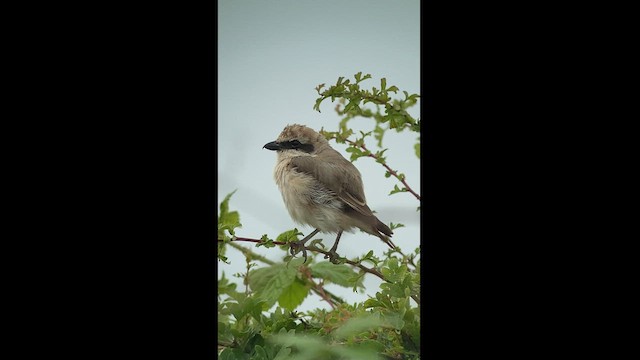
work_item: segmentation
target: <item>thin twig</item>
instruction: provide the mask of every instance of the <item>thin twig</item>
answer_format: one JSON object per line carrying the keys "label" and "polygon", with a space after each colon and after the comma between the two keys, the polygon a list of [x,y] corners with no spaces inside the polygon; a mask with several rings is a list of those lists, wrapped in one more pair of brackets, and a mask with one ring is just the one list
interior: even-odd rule
{"label": "thin twig", "polygon": [[[384,278],[384,276],[374,268],[368,268],[365,266],[361,264],[345,258],[344,261],[349,264],[353,266],[357,267],[366,272],[374,275],[378,277],[383,280],[388,282],[388,280]],[[307,247],[308,250],[318,252],[328,256],[331,256],[331,252],[323,250],[314,246],[312,247]]]}
{"label": "thin twig", "polygon": [[324,300],[329,303],[332,309],[335,309],[337,304],[338,305],[341,303],[335,303],[331,299],[326,293],[325,289],[323,288],[322,284],[317,284],[313,281],[311,272],[309,268],[305,266],[301,272],[307,279],[310,282],[314,289],[316,289],[320,297]]}
{"label": "thin twig", "polygon": [[[256,253],[251,250],[240,245],[236,244],[233,241],[228,244],[242,252],[245,256],[249,255],[253,260],[257,260],[262,262],[268,265],[274,265],[275,262],[267,258]],[[316,287],[311,288],[312,291],[321,297],[328,296],[334,301],[338,304],[344,303],[344,300],[340,297],[327,290],[321,286],[322,291]],[[236,238],[235,241],[261,242],[261,240],[245,238]],[[274,241],[274,244],[279,245],[285,245],[289,243]],[[217,240],[220,242],[223,240]]]}
{"label": "thin twig", "polygon": [[[386,162],[380,162],[387,170],[389,173],[395,177],[403,184],[407,191],[414,195],[418,200],[421,200],[421,196],[411,189],[411,187],[407,183],[405,179],[400,178],[396,171],[392,170],[392,168],[387,165]],[[367,152],[369,157],[377,160],[380,158],[371,152],[364,144],[358,144],[355,142],[345,138],[345,141],[354,146],[358,146]]]}
{"label": "thin twig", "polygon": [[[345,258],[345,262],[351,265],[359,268],[366,272],[370,273],[380,278],[385,281],[387,281],[382,274],[373,268],[368,268],[359,263],[346,259]],[[251,251],[248,249],[246,249],[238,245],[232,244],[232,242],[237,241],[242,241],[258,243],[263,242],[263,240],[237,237],[229,243],[234,247],[239,249],[244,252],[245,251]],[[315,247],[306,247],[307,250],[313,251],[321,253],[325,255],[330,255],[329,252],[318,248],[314,246]],[[286,242],[274,241],[273,240],[273,244],[278,245],[285,245],[290,244]],[[218,242],[224,241],[219,239]],[[270,263],[273,264],[273,262],[269,260]]]}
{"label": "thin twig", "polygon": [[[374,275],[378,277],[384,281],[391,283],[391,281],[387,280],[381,273],[374,268],[368,268],[361,264],[345,258],[344,261],[352,266],[357,267],[366,272]],[[241,249],[241,251],[252,251],[243,247],[232,243],[235,241],[242,241],[258,243],[263,242],[263,240],[247,238],[236,237],[235,239],[230,241],[230,244],[236,248]],[[327,251],[314,247],[306,247],[306,249],[310,251],[314,251],[328,256],[332,255]],[[278,245],[285,245],[290,244],[286,242],[274,241],[273,240],[273,244]],[[418,305],[420,304],[419,300],[415,295],[411,295],[411,297]],[[222,242],[225,240],[218,239],[218,242]],[[325,293],[330,293],[325,290],[324,289]],[[274,263],[269,260],[272,264]],[[323,296],[318,293],[318,295]]]}

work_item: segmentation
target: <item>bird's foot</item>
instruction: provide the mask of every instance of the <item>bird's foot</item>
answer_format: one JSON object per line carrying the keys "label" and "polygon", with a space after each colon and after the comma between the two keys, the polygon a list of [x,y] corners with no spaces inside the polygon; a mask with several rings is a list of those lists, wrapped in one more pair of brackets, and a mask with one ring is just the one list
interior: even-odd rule
{"label": "bird's foot", "polygon": [[329,259],[330,262],[334,264],[339,264],[341,263],[339,255],[335,252],[336,251],[332,249],[327,253],[329,254],[325,254],[324,259]]}
{"label": "bird's foot", "polygon": [[307,259],[307,250],[305,246],[303,241],[294,241],[289,243],[290,247],[289,251],[291,255],[291,256],[295,256],[298,252],[302,251],[302,255],[304,259],[304,263],[306,263]]}

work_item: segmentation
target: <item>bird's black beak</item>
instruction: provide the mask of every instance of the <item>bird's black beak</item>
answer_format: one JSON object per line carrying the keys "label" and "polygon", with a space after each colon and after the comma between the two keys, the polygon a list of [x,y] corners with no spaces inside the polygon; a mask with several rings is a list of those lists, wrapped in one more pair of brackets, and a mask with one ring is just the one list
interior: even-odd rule
{"label": "bird's black beak", "polygon": [[270,142],[264,145],[263,148],[265,148],[269,150],[279,150],[283,148],[281,146],[278,142],[274,141],[272,142]]}

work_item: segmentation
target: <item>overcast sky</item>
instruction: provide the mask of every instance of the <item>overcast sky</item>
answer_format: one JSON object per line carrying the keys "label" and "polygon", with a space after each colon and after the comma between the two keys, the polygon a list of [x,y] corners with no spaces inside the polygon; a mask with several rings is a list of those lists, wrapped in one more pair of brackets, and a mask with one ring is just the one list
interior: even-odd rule
{"label": "overcast sky", "polygon": [[[235,234],[240,237],[257,238],[266,233],[272,238],[285,231],[296,227],[306,235],[314,230],[310,227],[296,225],[289,216],[273,176],[276,154],[261,147],[275,139],[287,124],[299,123],[316,129],[337,130],[340,118],[334,111],[335,104],[328,99],[321,104],[321,113],[312,109],[318,94],[314,89],[320,83],[333,84],[340,76],[353,79],[353,75],[360,71],[371,74],[373,78],[360,84],[363,88],[380,87],[380,78],[386,77],[388,86],[395,85],[401,90],[420,94],[419,0],[218,0],[218,203],[229,193],[237,189],[230,202],[230,209],[239,211],[242,226]],[[354,163],[361,172],[368,204],[384,223],[404,223],[406,227],[394,230],[393,242],[407,253],[419,246],[419,203],[410,193],[403,193],[387,196],[398,180],[384,178],[385,169],[370,158],[361,158]],[[393,131],[385,136],[383,146],[390,148],[385,154],[391,167],[404,173],[410,186],[420,194],[420,163],[412,149],[419,135],[411,132],[397,133]],[[373,250],[379,256],[389,248],[377,238],[358,231],[343,234],[338,250],[339,255],[353,258]],[[328,289],[352,304],[374,295],[380,283],[378,278],[368,275],[364,278],[367,291],[360,293],[335,285],[327,285]],[[218,275],[223,272],[243,290],[244,286],[233,274],[246,271],[246,260],[237,250],[229,248],[226,253],[231,264],[218,263]],[[256,248],[249,243],[239,243],[275,261],[281,262],[284,252],[276,248]],[[318,296],[310,294],[298,310],[305,311],[320,307],[330,309]],[[371,131],[374,121],[361,118],[349,122],[355,130]],[[336,235],[318,234],[327,248],[333,244]],[[330,145],[347,157],[344,146],[331,141]],[[410,112],[415,118],[420,118],[419,103]],[[375,148],[375,142],[370,142],[370,148]]]}

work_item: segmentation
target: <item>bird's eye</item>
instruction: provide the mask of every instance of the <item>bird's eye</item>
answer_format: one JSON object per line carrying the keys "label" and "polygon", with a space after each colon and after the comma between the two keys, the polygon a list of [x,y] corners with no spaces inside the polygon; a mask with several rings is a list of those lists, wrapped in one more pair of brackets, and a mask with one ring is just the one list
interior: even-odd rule
{"label": "bird's eye", "polygon": [[292,143],[290,144],[296,147],[300,146],[302,144],[297,140],[293,140],[289,143]]}

